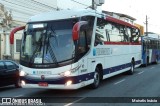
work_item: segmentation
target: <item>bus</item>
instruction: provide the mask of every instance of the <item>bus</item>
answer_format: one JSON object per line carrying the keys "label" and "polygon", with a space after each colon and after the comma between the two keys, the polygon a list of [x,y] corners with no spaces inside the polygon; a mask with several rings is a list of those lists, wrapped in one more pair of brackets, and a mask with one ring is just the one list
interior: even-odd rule
{"label": "bus", "polygon": [[59,89],[78,89],[85,86],[89,85],[93,88],[97,88],[102,80],[116,75],[125,72],[133,74],[135,68],[141,65],[141,44],[139,41],[140,36],[139,29],[133,25],[118,19],[116,19],[106,14],[100,13],[94,10],[84,10],[63,10],[51,12],[46,13],[34,16],[30,18],[25,27],[24,26],[17,28],[12,31],[10,36],[12,42],[16,31],[24,29],[21,46],[20,59],[20,76],[21,86],[24,88],[36,88]]}
{"label": "bus", "polygon": [[151,33],[149,33],[148,36],[142,36],[142,41],[141,39],[142,45],[142,64],[143,66],[147,66],[151,63],[158,63],[160,59],[160,40],[159,35]]}

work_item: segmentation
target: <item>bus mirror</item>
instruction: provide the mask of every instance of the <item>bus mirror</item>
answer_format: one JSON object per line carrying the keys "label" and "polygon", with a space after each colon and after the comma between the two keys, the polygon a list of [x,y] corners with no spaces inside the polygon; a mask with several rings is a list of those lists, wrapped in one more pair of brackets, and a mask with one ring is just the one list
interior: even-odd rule
{"label": "bus mirror", "polygon": [[82,25],[87,25],[88,22],[86,21],[79,21],[81,22],[77,22],[73,27],[72,31],[72,35],[73,41],[75,41],[79,39],[79,35],[80,29]]}

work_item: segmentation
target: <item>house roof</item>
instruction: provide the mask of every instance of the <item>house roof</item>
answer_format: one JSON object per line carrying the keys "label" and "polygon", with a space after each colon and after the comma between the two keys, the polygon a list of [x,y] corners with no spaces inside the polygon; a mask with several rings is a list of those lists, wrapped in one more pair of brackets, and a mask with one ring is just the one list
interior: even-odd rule
{"label": "house roof", "polygon": [[107,14],[113,16],[113,14],[115,14],[121,17],[125,17],[130,19],[134,21],[136,20],[136,19],[128,15],[120,13],[112,12],[106,11],[102,11],[102,12]]}

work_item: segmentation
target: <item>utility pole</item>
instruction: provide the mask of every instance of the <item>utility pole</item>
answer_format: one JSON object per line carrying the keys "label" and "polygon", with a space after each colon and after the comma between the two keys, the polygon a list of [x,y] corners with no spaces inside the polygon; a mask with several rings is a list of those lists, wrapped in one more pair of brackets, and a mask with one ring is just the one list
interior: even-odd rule
{"label": "utility pole", "polygon": [[93,11],[95,9],[95,5],[94,1],[96,0],[92,0],[92,7]]}
{"label": "utility pole", "polygon": [[145,21],[146,27],[146,36],[148,36],[148,18],[146,14],[146,23]]}

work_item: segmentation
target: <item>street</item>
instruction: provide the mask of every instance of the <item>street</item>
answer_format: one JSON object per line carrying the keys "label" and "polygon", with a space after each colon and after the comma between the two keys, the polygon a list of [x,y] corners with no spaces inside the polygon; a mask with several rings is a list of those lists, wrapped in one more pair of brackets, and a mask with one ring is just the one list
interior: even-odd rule
{"label": "street", "polygon": [[60,103],[55,103],[48,105],[51,106],[58,106],[56,105],[63,106],[82,106],[80,105],[89,106],[99,105],[106,106],[134,106],[159,106],[160,104],[156,103],[120,103],[83,103],[83,100],[87,99],[87,97],[159,97],[160,95],[160,86],[159,81],[160,83],[160,76],[159,78],[160,72],[160,64],[156,64],[158,65],[150,65],[147,67],[142,67],[135,69],[135,73],[132,75],[121,74],[102,81],[98,89],[91,89],[90,87],[86,87],[76,90],[61,90],[41,89],[30,89],[18,88],[14,88],[14,86],[11,86],[0,88],[0,97],[48,97],[78,97],[80,98],[71,99],[74,100],[67,103],[63,103],[63,101],[60,101]]}

